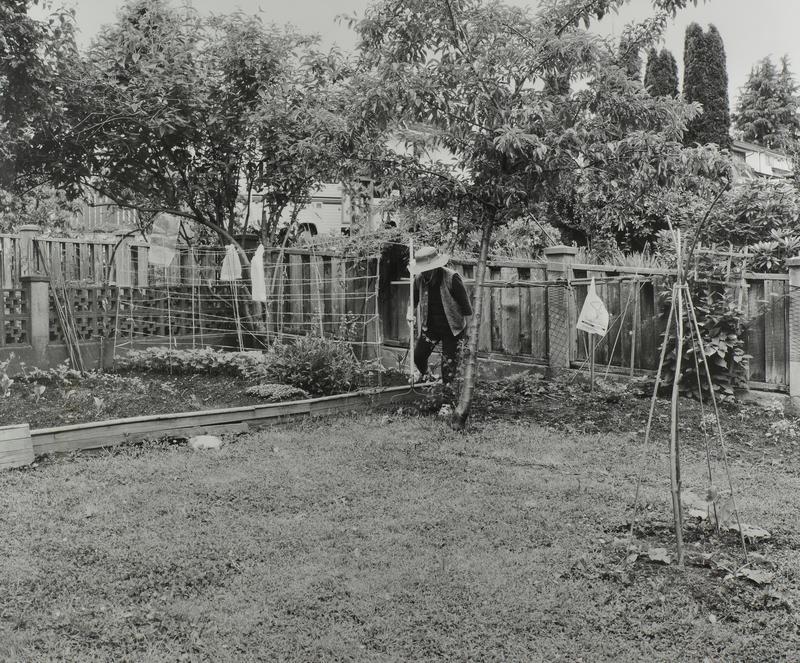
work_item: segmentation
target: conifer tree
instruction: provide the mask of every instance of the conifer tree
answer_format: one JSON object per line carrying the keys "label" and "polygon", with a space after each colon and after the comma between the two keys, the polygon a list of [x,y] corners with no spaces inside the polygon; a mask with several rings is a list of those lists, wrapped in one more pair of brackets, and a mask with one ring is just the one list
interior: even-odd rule
{"label": "conifer tree", "polygon": [[651,48],[648,53],[647,63],[645,72],[644,85],[651,95],[655,97],[661,96],[678,97],[678,73],[676,60],[670,51],[666,49],[657,52],[655,48]]}
{"label": "conifer tree", "polygon": [[684,76],[683,93],[686,100],[690,102],[700,102],[704,111],[689,124],[683,140],[688,145],[714,143],[725,149],[730,145],[730,117],[728,95],[728,79],[726,67],[726,57],[722,38],[715,26],[711,25],[705,34],[699,24],[693,23],[686,30],[684,53]]}
{"label": "conifer tree", "polygon": [[761,60],[753,67],[740,95],[734,120],[735,128],[740,131],[744,140],[754,142],[769,148],[786,149],[794,143],[800,134],[800,120],[798,116],[799,105],[797,95],[798,86],[791,71],[788,58],[784,56],[781,60],[780,71],[769,56]]}

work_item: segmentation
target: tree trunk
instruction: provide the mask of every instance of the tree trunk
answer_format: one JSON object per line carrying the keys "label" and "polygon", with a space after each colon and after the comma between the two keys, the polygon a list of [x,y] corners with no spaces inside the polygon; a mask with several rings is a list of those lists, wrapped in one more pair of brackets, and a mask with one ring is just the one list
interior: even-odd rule
{"label": "tree trunk", "polygon": [[493,217],[484,215],[479,258],[477,263],[475,289],[473,301],[473,314],[469,327],[469,334],[467,346],[467,356],[465,361],[462,386],[457,407],[453,416],[453,427],[460,430],[464,427],[469,413],[477,376],[477,368],[479,337],[479,332],[482,320],[485,275],[493,224]]}

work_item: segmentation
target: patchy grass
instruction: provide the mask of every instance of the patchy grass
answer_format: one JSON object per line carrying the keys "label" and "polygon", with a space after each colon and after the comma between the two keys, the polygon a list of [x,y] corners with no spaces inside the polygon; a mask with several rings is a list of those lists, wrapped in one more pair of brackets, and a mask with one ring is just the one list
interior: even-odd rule
{"label": "patchy grass", "polygon": [[[620,546],[641,456],[629,433],[556,430],[518,414],[514,420],[476,421],[468,434],[455,434],[438,420],[408,416],[374,415],[323,420],[242,436],[216,452],[193,453],[183,446],[159,443],[45,461],[36,468],[0,474],[0,490],[7,508],[0,511],[0,660],[246,661],[251,660],[586,660],[780,660],[793,658],[800,649],[796,605],[800,596],[797,464],[760,462],[750,456],[738,456],[732,465],[746,521],[769,528],[774,538],[759,549],[777,568],[774,584],[762,588],[730,577],[718,568],[663,566],[640,560],[626,567]],[[671,546],[665,453],[662,447],[645,472],[643,546]],[[695,528],[687,534],[692,552],[710,551],[733,564],[736,544]],[[705,467],[702,451],[688,445],[684,470],[685,487],[702,491]]]}

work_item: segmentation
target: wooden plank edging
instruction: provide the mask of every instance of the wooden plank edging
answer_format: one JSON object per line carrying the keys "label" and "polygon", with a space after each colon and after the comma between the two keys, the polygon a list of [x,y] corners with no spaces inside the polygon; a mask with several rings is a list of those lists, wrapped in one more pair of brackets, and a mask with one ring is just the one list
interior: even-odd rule
{"label": "wooden plank edging", "polygon": [[169,435],[190,435],[202,433],[222,432],[230,428],[240,431],[250,427],[256,428],[308,416],[322,416],[354,410],[363,410],[372,406],[414,401],[419,396],[406,385],[401,386],[357,391],[339,395],[289,402],[209,410],[142,416],[39,429],[30,432],[35,455],[69,451],[94,449]]}

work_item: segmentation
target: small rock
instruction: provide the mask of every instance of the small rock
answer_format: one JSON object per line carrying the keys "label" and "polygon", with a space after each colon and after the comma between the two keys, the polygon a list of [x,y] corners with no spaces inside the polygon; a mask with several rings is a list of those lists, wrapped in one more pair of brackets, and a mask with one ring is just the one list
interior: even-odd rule
{"label": "small rock", "polygon": [[194,436],[189,439],[189,445],[194,451],[213,449],[219,449],[222,445],[222,441],[219,437],[210,435],[197,435],[199,436]]}

